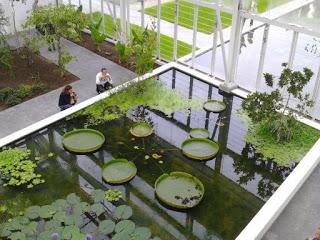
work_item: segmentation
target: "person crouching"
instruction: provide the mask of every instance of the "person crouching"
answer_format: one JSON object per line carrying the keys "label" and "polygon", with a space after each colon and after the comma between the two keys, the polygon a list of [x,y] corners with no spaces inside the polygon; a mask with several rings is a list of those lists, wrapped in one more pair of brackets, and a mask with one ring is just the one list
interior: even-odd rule
{"label": "person crouching", "polygon": [[102,93],[103,92],[112,88],[113,88],[112,81],[112,79],[106,68],[102,68],[100,72],[96,75],[96,90],[98,94]]}

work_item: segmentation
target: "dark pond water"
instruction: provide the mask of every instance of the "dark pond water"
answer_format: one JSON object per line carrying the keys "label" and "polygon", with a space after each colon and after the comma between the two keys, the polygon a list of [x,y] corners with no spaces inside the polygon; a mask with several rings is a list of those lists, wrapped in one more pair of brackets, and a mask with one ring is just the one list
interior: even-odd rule
{"label": "dark pond water", "polygon": [[[54,152],[54,157],[43,162],[38,166],[47,183],[38,186],[31,190],[22,190],[0,187],[0,205],[6,205],[14,212],[18,212],[31,205],[42,205],[50,203],[56,199],[66,197],[69,193],[74,192],[85,199],[90,191],[94,188],[107,189],[111,187],[123,191],[124,201],[134,208],[134,219],[139,226],[149,226],[154,234],[159,236],[163,239],[234,239],[293,169],[280,167],[271,161],[263,161],[244,140],[247,129],[238,118],[235,113],[240,106],[241,98],[221,93],[214,87],[175,70],[171,70],[159,76],[159,80],[163,81],[169,86],[180,90],[188,98],[211,99],[222,99],[229,104],[225,112],[218,114],[208,113],[201,110],[191,110],[189,115],[177,112],[168,117],[160,113],[140,107],[133,111],[131,119],[123,118],[93,127],[105,133],[106,141],[103,147],[95,153],[84,155],[71,154],[63,149],[61,142],[64,133],[75,128],[82,128],[86,119],[78,118],[67,121],[60,121],[11,145],[32,149],[32,154],[39,154],[46,155],[50,152]],[[178,211],[170,209],[159,202],[155,196],[153,186],[157,177],[164,173],[173,171],[184,171],[192,174],[202,181],[206,190],[203,200],[196,208],[185,211]],[[181,144],[188,136],[189,129],[195,127],[203,127],[209,130],[210,138],[220,143],[221,151],[216,158],[205,162],[197,162],[189,159],[182,155],[179,148]],[[101,174],[101,168],[103,164],[113,158],[124,158],[134,161],[138,169],[138,175],[127,184],[118,186],[111,186],[103,182]],[[129,132],[130,124],[138,118],[143,118],[150,122],[154,127],[156,134],[144,139],[137,139],[132,137]],[[150,155],[157,153],[162,155],[161,159],[145,159],[145,155]],[[1,217],[1,221],[7,220]]]}

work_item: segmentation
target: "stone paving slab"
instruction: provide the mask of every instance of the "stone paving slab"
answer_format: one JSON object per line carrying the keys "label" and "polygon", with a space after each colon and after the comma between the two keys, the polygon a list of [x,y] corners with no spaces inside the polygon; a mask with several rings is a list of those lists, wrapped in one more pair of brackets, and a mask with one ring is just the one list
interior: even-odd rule
{"label": "stone paving slab", "polygon": [[[80,78],[81,79],[71,84],[78,96],[78,101],[80,102],[96,95],[95,86],[95,76],[102,67],[106,67],[110,73],[114,81],[115,85],[119,85],[136,77],[136,74],[127,69],[84,48],[67,40],[63,39],[63,44],[72,55],[76,56],[76,60],[74,60],[66,66],[68,71]],[[0,133],[0,138],[4,137],[27,126],[43,119],[51,115],[60,111],[58,104],[58,99],[62,88],[60,88],[17,105],[0,112],[0,124],[1,128]],[[41,51],[41,55],[54,62],[56,62],[56,52],[49,52],[44,47]]]}

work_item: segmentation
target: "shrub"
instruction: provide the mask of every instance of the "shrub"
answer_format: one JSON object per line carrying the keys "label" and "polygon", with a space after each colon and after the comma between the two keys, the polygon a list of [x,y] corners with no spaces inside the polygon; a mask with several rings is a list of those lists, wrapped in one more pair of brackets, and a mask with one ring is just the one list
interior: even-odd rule
{"label": "shrub", "polygon": [[40,82],[36,82],[36,83],[32,85],[32,90],[34,93],[38,93],[46,91],[48,87],[47,86],[45,83]]}
{"label": "shrub", "polygon": [[5,101],[5,103],[9,106],[13,106],[18,104],[22,102],[22,99],[20,98],[15,94],[12,94],[8,96],[7,97]]}
{"label": "shrub", "polygon": [[0,92],[0,101],[4,101],[2,102],[6,101],[7,97],[13,93],[14,91],[12,88],[8,87],[1,89]]}
{"label": "shrub", "polygon": [[31,95],[32,93],[32,86],[30,85],[24,84],[22,84],[18,86],[15,92],[15,94],[17,97],[22,99]]}

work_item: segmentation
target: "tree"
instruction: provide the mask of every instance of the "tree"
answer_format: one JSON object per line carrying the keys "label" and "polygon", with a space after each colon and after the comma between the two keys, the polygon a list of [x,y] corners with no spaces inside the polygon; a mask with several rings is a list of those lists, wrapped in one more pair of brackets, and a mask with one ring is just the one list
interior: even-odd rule
{"label": "tree", "polygon": [[9,47],[7,43],[6,34],[4,27],[8,25],[8,20],[6,16],[5,16],[0,3],[0,66],[3,66],[6,70],[10,71],[11,76],[14,76],[13,65],[13,60],[11,52]]}
{"label": "tree", "polygon": [[62,48],[61,37],[65,37],[74,41],[80,41],[81,37],[81,32],[83,28],[87,25],[87,19],[85,15],[81,11],[81,9],[68,5],[60,5],[58,6],[51,6],[43,7],[35,9],[27,19],[24,27],[36,27],[41,30],[48,46],[50,48],[52,44],[56,44],[58,51],[58,65],[61,70],[62,76],[65,72],[65,65],[71,61],[73,57],[69,52]]}
{"label": "tree", "polygon": [[[294,71],[288,68],[286,64],[283,64],[283,69],[277,82],[276,89],[268,93],[267,92],[263,93],[256,92],[249,95],[242,103],[242,107],[246,112],[254,124],[255,123],[261,123],[271,131],[277,142],[290,141],[293,135],[294,128],[297,122],[296,117],[300,115],[308,115],[308,108],[312,107],[314,103],[311,99],[309,94],[304,94],[303,92],[304,88],[313,76],[313,72],[309,68],[304,68],[303,71]],[[274,75],[267,73],[264,75],[265,81],[268,87],[273,88],[274,86]]]}

